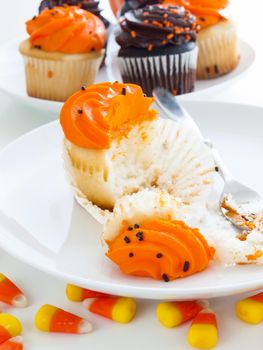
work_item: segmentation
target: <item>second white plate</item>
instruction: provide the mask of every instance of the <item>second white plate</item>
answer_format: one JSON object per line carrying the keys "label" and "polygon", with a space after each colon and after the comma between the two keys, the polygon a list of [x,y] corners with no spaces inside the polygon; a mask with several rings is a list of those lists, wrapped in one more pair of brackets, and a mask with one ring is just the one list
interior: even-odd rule
{"label": "second white plate", "polygon": [[[244,292],[263,286],[263,267],[251,266],[241,266],[226,268],[218,263],[211,263],[207,270],[193,276],[167,283],[146,278],[138,278],[123,275],[115,265],[105,257],[100,238],[101,226],[75,203],[70,189],[65,179],[61,155],[62,135],[58,121],[37,129],[15,141],[0,153],[0,246],[16,257],[39,269],[72,283],[92,289],[119,295],[127,295],[141,298],[158,299],[185,299],[214,297]],[[185,105],[198,123],[205,137],[211,139],[222,154],[226,162],[241,181],[253,187],[263,195],[262,172],[258,165],[262,158],[263,140],[262,135],[263,121],[261,108],[220,103],[198,102],[187,102]]]}
{"label": "second white plate", "polygon": [[[29,97],[26,91],[26,83],[22,58],[18,51],[19,41],[14,41],[4,45],[0,49],[0,91],[5,93],[24,104],[34,108],[49,112],[54,113],[58,116],[62,106],[61,102],[52,101]],[[209,80],[197,81],[194,93],[186,94],[179,97],[182,99],[187,99],[195,97],[202,97],[204,100],[208,94],[215,93],[217,89],[221,89],[227,85],[232,83],[244,73],[253,63],[255,59],[255,53],[252,47],[247,43],[243,41],[239,42],[241,59],[238,66],[234,71],[229,74],[219,78]],[[107,70],[104,66],[99,72],[96,81],[121,81],[121,79],[118,68],[116,64],[116,58],[118,47],[112,34],[109,38],[107,54]]]}

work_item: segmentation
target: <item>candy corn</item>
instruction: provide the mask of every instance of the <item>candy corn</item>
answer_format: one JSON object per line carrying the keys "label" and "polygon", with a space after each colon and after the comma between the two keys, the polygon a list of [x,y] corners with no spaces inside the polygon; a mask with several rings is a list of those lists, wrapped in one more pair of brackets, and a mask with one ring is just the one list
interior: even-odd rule
{"label": "candy corn", "polygon": [[36,314],[35,319],[35,325],[38,330],[45,332],[59,332],[63,333],[84,334],[89,333],[92,329],[92,325],[88,321],[81,318],[80,317],[65,311],[54,306],[48,305],[43,305]]}
{"label": "candy corn", "polygon": [[[169,328],[175,327],[185,322],[194,318],[204,307],[204,303],[196,301],[183,301],[181,302],[166,302],[160,303],[157,307],[156,311],[157,317],[163,326]],[[205,306],[208,307],[208,305]]]}
{"label": "candy corn", "polygon": [[84,301],[82,300],[93,298],[103,297],[110,296],[104,293],[94,291],[87,289],[82,288],[74,285],[68,284],[66,289],[66,293],[67,297],[70,301],[77,302]]}
{"label": "candy corn", "polygon": [[236,304],[236,315],[243,321],[250,324],[259,324],[262,320],[263,322],[263,293],[260,293],[240,301]]}
{"label": "candy corn", "polygon": [[11,339],[1,344],[0,345],[0,350],[22,350],[23,348],[23,338],[21,336],[17,336],[17,337]]}
{"label": "candy corn", "polygon": [[0,344],[1,344],[12,338],[17,336],[21,334],[22,330],[22,328],[21,323],[13,316],[8,314],[2,313],[4,314],[0,314]]}
{"label": "candy corn", "polygon": [[122,323],[128,323],[132,320],[135,315],[136,311],[136,304],[134,300],[130,298],[118,297],[103,297],[105,298],[100,298],[93,300],[89,306],[85,301],[84,303],[91,312],[110,319],[117,322]]}
{"label": "candy corn", "polygon": [[17,307],[26,307],[28,303],[27,299],[20,289],[4,275],[5,274],[0,273],[0,301],[1,301],[7,304]]}
{"label": "candy corn", "polygon": [[218,336],[217,325],[216,317],[213,311],[209,309],[201,311],[193,320],[188,333],[188,341],[190,345],[196,348],[203,349],[210,349],[216,346],[218,340]]}

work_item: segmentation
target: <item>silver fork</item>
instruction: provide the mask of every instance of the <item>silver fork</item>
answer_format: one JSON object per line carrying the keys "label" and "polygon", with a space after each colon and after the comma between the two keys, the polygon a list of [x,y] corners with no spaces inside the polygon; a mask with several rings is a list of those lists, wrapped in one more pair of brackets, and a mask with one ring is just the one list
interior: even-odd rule
{"label": "silver fork", "polygon": [[[220,199],[220,208],[224,216],[235,226],[244,232],[253,230],[255,227],[254,221],[256,218],[256,214],[262,202],[261,196],[255,191],[236,180],[226,166],[218,151],[214,148],[212,142],[208,140],[204,140],[205,143],[211,150],[215,164],[215,169],[222,178],[224,182],[224,187]],[[197,125],[187,111],[181,106],[176,98],[169,91],[162,88],[155,88],[153,94],[155,101],[168,118],[177,121],[186,123],[191,127],[202,137],[200,130]]]}

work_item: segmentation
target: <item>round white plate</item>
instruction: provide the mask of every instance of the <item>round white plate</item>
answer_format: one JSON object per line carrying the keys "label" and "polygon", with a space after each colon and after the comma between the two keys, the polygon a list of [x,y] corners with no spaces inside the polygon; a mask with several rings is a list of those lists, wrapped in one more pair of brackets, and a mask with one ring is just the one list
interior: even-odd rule
{"label": "round white plate", "polygon": [[[207,270],[193,276],[167,283],[150,279],[125,276],[119,271],[118,267],[106,258],[100,240],[101,226],[74,202],[71,191],[64,177],[61,155],[62,134],[58,122],[53,122],[33,131],[17,140],[0,152],[0,246],[11,254],[33,266],[72,283],[108,293],[153,299],[185,299],[214,297],[238,293],[263,287],[263,267],[251,266],[241,266],[225,268],[218,263],[211,263]],[[263,140],[262,136],[263,124],[263,109],[241,105],[204,102],[188,102],[184,104],[196,119],[205,137],[210,138],[219,150],[235,175],[242,181],[253,187],[263,195],[262,174],[260,163],[262,158]]]}
{"label": "round white plate", "polygon": [[[215,93],[216,90],[221,89],[227,85],[232,83],[244,73],[247,69],[251,67],[255,59],[255,52],[253,48],[246,42],[242,40],[239,40],[239,44],[240,60],[239,64],[235,70],[228,74],[214,79],[204,80],[200,80],[196,81],[195,87],[195,91],[191,93],[186,94],[179,96],[182,99],[189,99],[193,97],[204,97],[209,93]],[[114,30],[113,29],[110,36],[109,36],[107,48],[107,57],[106,61],[107,73],[110,81],[122,81],[117,58],[119,47],[115,40]]]}
{"label": "round white plate", "polygon": [[[59,114],[62,104],[61,102],[45,100],[29,97],[27,94],[23,62],[20,53],[18,52],[19,40],[17,40],[4,45],[0,49],[0,91],[1,91],[11,96],[15,99],[26,105],[49,112]],[[233,83],[235,79],[239,78],[253,63],[255,59],[255,53],[253,48],[247,43],[243,41],[239,41],[241,59],[237,68],[229,74],[215,79],[199,81],[196,82],[196,90],[192,93],[180,96],[180,98],[185,99],[196,97],[201,97],[205,98],[208,94],[215,93],[216,89],[221,89],[227,85]],[[113,33],[109,38],[107,53],[107,70],[104,66],[98,73],[96,81],[121,81],[121,79],[118,68],[116,64],[116,58],[118,47],[115,41]]]}

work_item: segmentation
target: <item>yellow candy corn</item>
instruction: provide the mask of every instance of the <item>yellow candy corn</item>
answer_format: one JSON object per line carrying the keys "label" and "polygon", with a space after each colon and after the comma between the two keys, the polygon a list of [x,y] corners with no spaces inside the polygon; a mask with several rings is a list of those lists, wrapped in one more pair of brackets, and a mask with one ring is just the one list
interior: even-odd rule
{"label": "yellow candy corn", "polygon": [[212,310],[208,309],[201,311],[194,319],[190,327],[188,334],[188,340],[189,344],[195,348],[202,349],[209,349],[214,348],[217,344],[218,340],[218,336],[217,325],[216,317]]}
{"label": "yellow candy corn", "polygon": [[236,315],[243,321],[249,324],[258,324],[263,321],[263,292],[258,294],[242,300],[237,303],[236,306]]}
{"label": "yellow candy corn", "polygon": [[194,318],[203,308],[203,303],[196,301],[187,301],[177,302],[166,302],[160,303],[157,307],[156,311],[157,317],[162,325],[168,328],[175,327],[189,320]]}
{"label": "yellow candy corn", "polygon": [[21,334],[22,330],[22,326],[19,320],[13,316],[8,314],[2,313],[4,314],[0,314],[0,344],[8,340]]}
{"label": "yellow candy corn", "polygon": [[129,323],[134,317],[136,313],[136,303],[133,298],[115,297],[105,297],[103,298],[98,298],[94,300],[91,304],[85,303],[89,311],[112,320],[116,322],[123,323]]}

